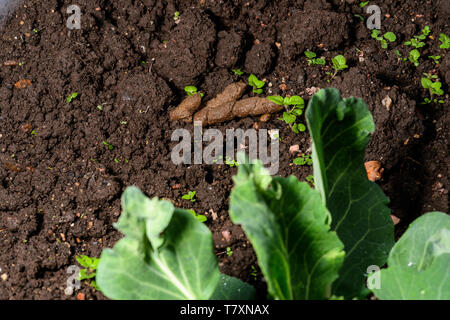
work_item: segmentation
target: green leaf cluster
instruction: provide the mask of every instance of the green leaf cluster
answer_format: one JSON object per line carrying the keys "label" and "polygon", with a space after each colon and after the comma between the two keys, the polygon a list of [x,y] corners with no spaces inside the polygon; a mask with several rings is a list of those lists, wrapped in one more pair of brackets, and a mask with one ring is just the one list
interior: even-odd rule
{"label": "green leaf cluster", "polygon": [[313,52],[309,51],[305,51],[304,53],[307,58],[309,58],[308,61],[308,65],[324,65],[326,64],[326,60],[321,58],[316,58],[317,54]]}
{"label": "green leaf cluster", "polygon": [[380,36],[380,31],[376,29],[373,29],[371,35],[371,37],[375,39],[381,43],[381,47],[384,49],[387,49],[388,47],[388,41],[392,43],[393,42],[395,42],[397,38],[395,34],[392,32],[388,32],[386,33],[382,36]]}
{"label": "green leaf cluster", "polygon": [[251,74],[248,79],[249,83],[249,85],[253,87],[253,92],[257,94],[261,94],[263,92],[262,88],[265,86],[265,82],[263,80],[259,80],[254,74]]}
{"label": "green leaf cluster", "polygon": [[283,117],[280,119],[290,126],[292,130],[296,133],[304,132],[306,129],[305,125],[297,121],[298,117],[302,115],[305,105],[303,98],[299,96],[286,97],[284,98],[280,96],[268,96],[267,99],[279,105],[284,105],[286,110],[287,111],[283,112]]}

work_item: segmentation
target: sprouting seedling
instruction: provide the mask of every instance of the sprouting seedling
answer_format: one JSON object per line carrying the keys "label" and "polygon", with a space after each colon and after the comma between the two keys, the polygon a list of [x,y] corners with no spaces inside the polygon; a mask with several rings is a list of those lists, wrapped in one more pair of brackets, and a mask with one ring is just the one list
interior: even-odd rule
{"label": "sprouting seedling", "polygon": [[103,144],[108,147],[109,150],[113,150],[114,148],[115,147],[107,142],[108,141],[103,141]]}
{"label": "sprouting seedling", "polygon": [[363,8],[368,5],[370,1],[364,1],[362,2],[358,5],[362,8]]}
{"label": "sprouting seedling", "polygon": [[245,73],[240,69],[233,69],[232,72],[233,74],[239,76],[241,76]]}
{"label": "sprouting seedling", "polygon": [[225,158],[225,164],[231,167],[235,167],[239,166],[239,163],[235,160],[227,156]]}
{"label": "sprouting seedling", "polygon": [[419,65],[419,61],[418,61],[421,55],[419,51],[415,49],[413,50],[411,50],[409,56],[409,61],[413,63],[414,65],[414,66],[418,67]]}
{"label": "sprouting seedling", "polygon": [[313,175],[309,175],[304,179],[311,184],[313,186],[315,186],[315,180]]}
{"label": "sprouting seedling", "polygon": [[409,46],[411,46],[417,49],[425,46],[425,43],[421,40],[425,40],[427,36],[431,33],[430,27],[428,26],[424,26],[426,27],[422,30],[422,34],[415,36],[408,41],[405,42],[404,45]]}
{"label": "sprouting seedling", "polygon": [[333,58],[332,59],[333,68],[335,71],[334,73],[330,72],[327,72],[326,74],[331,76],[332,79],[334,79],[338,72],[344,70],[348,68],[348,65],[345,63],[347,62],[345,57],[342,55],[338,55]]}
{"label": "sprouting seedling", "polygon": [[[191,96],[197,94],[198,90],[197,87],[193,86],[186,86],[184,89],[188,96]],[[200,93],[200,96],[202,97],[205,95],[202,93]]]}
{"label": "sprouting seedling", "polygon": [[233,252],[231,248],[229,247],[227,247],[226,250],[227,257],[228,255],[229,257],[232,256]]}
{"label": "sprouting seedling", "polygon": [[202,222],[202,223],[207,221],[207,217],[203,215],[197,214],[195,210],[191,209],[187,210],[192,213],[192,214],[198,221]]}
{"label": "sprouting seedling", "polygon": [[363,23],[365,19],[362,15],[358,14],[354,14],[354,15],[357,19],[358,17]]}
{"label": "sprouting seedling", "polygon": [[297,118],[303,114],[303,110],[305,105],[304,99],[298,96],[286,97],[284,98],[280,96],[268,96],[267,99],[279,105],[284,106],[286,111],[283,113],[283,117],[280,119],[290,126],[292,130],[296,133],[303,132],[306,130],[306,126],[301,123],[297,123]]}
{"label": "sprouting seedling", "polygon": [[[430,94],[430,98],[425,98],[424,102],[421,103],[424,104],[428,104],[432,102],[436,103],[440,103],[442,104],[446,102],[443,100],[439,100],[434,98],[435,95],[440,96],[444,94],[444,92],[442,89],[442,84],[438,79],[437,75],[433,75],[428,73],[424,73],[424,77],[422,77],[421,82],[423,88],[428,90]],[[432,81],[435,80],[437,81]]]}
{"label": "sprouting seedling", "polygon": [[195,197],[196,193],[196,191],[189,191],[188,193],[182,196],[182,199],[187,200],[191,200],[189,201],[194,202],[196,201]]}
{"label": "sprouting seedling", "polygon": [[74,99],[78,97],[78,93],[76,92],[71,93],[66,99],[67,103],[71,103]]}
{"label": "sprouting seedling", "polygon": [[307,58],[309,58],[308,61],[308,65],[325,65],[326,63],[325,59],[320,58],[316,58],[317,54],[313,52],[309,51],[305,51],[304,53]]}
{"label": "sprouting seedling", "polygon": [[297,165],[303,166],[304,165],[312,165],[312,159],[311,155],[309,155],[301,154],[303,155],[299,157],[295,159],[294,159],[293,163]]}
{"label": "sprouting seedling", "polygon": [[180,16],[180,12],[178,11],[177,10],[174,14],[173,20],[174,19],[176,22],[178,20]]}
{"label": "sprouting seedling", "polygon": [[252,270],[251,274],[256,282],[257,279],[258,272],[255,266],[253,265],[251,265],[251,268]]}
{"label": "sprouting seedling", "polygon": [[34,33],[38,33],[38,31],[35,27],[33,30]]}
{"label": "sprouting seedling", "polygon": [[440,48],[443,49],[449,49],[450,47],[450,37],[443,33],[441,33],[439,39],[441,42]]}
{"label": "sprouting seedling", "polygon": [[259,80],[254,74],[251,74],[248,79],[249,83],[249,85],[253,87],[253,92],[257,94],[261,94],[263,92],[262,88],[265,86],[265,82],[263,80]]}
{"label": "sprouting seedling", "polygon": [[[81,269],[79,275],[78,280],[82,281],[83,280],[92,279],[96,277],[96,272],[100,259],[98,258],[93,257],[89,257],[85,255],[81,255],[75,257],[77,261],[81,266],[85,267],[85,269]],[[99,290],[95,280],[91,280],[90,284],[94,289]]]}
{"label": "sprouting seedling", "polygon": [[382,36],[380,36],[380,31],[376,29],[373,29],[371,35],[371,37],[375,39],[381,43],[381,47],[384,49],[387,49],[388,47],[388,41],[391,43],[396,41],[397,37],[396,36],[393,32],[388,32],[386,33]]}
{"label": "sprouting seedling", "polygon": [[437,65],[441,62],[438,61],[441,59],[441,56],[429,56],[428,58],[432,59],[435,64]]}

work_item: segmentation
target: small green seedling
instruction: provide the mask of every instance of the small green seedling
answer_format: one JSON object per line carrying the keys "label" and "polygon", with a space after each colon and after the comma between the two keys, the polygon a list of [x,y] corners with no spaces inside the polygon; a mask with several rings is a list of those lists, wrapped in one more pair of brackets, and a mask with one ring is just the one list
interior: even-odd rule
{"label": "small green seedling", "polygon": [[253,87],[253,92],[257,94],[261,94],[264,91],[261,89],[265,86],[265,82],[264,81],[260,80],[253,74],[251,74],[248,79],[249,83],[249,85]]}
{"label": "small green seedling", "polygon": [[113,150],[114,148],[115,147],[107,142],[108,141],[103,141],[103,144],[108,147],[109,150]]}
{"label": "small green seedling", "polygon": [[38,33],[38,31],[35,27],[33,30],[34,33]]}
{"label": "small green seedling", "polygon": [[304,53],[307,58],[309,58],[308,61],[308,65],[325,65],[326,63],[325,59],[320,58],[316,58],[316,53],[309,51],[305,51]]}
{"label": "small green seedling", "polygon": [[424,26],[426,27],[422,30],[422,34],[415,36],[408,41],[405,42],[404,45],[409,46],[411,46],[417,49],[421,48],[425,46],[425,43],[421,40],[425,40],[427,37],[431,32],[430,27],[428,26]]}
{"label": "small green seedling", "polygon": [[251,274],[256,282],[257,279],[258,272],[255,266],[253,265],[251,265],[251,268],[252,270]]}
{"label": "small green seedling", "polygon": [[[193,86],[186,86],[184,89],[188,96],[191,96],[197,94],[198,90],[197,87]],[[200,93],[200,96],[202,97],[205,95],[202,93]]]}
{"label": "small green seedling", "polygon": [[294,159],[293,163],[297,165],[303,166],[304,165],[312,165],[312,159],[311,155],[308,155],[302,154],[302,156],[295,159]]}
{"label": "small green seedling", "polygon": [[315,180],[313,175],[309,175],[304,179],[311,184],[313,186],[315,186]]}
{"label": "small green seedling", "polygon": [[279,105],[284,106],[286,111],[283,113],[283,117],[280,119],[290,126],[294,133],[304,132],[306,130],[306,126],[301,123],[297,123],[297,118],[303,114],[303,110],[305,105],[304,99],[298,96],[286,97],[284,98],[280,96],[268,96],[267,99]]}
{"label": "small green seedling", "polygon": [[363,22],[364,22],[365,19],[362,15],[358,14],[354,14],[355,17],[360,19],[362,23]]}
{"label": "small green seedling", "polygon": [[31,132],[31,135],[36,136],[37,136],[37,133],[35,129],[34,128]]}
{"label": "small green seedling", "polygon": [[441,33],[439,39],[441,42],[440,48],[443,49],[449,49],[450,47],[450,37],[443,33]]}
{"label": "small green seedling", "polygon": [[380,31],[376,29],[373,29],[371,35],[371,37],[375,39],[381,43],[381,47],[384,49],[387,49],[388,47],[388,41],[391,43],[396,41],[397,37],[396,36],[393,32],[388,32],[386,33],[382,36],[380,36]]}
{"label": "small green seedling", "polygon": [[403,61],[407,61],[409,60],[405,57],[403,57],[399,50],[395,50],[395,53],[399,60]]}
{"label": "small green seedling", "polygon": [[[338,55],[333,58],[332,57],[333,69],[335,70],[333,74],[333,72],[327,72],[326,74],[331,76],[332,79],[334,79],[338,72],[344,70],[348,68],[347,62],[345,57],[342,55]],[[327,81],[330,82],[330,80]]]}
{"label": "small green seedling", "polygon": [[229,247],[227,247],[226,249],[226,253],[230,258],[232,256],[233,252],[231,248]]}
{"label": "small green seedling", "polygon": [[78,93],[76,92],[71,93],[66,99],[67,103],[71,103],[74,99],[78,97]]}
{"label": "small green seedling", "polygon": [[225,164],[231,167],[235,167],[239,166],[239,163],[235,160],[227,156],[226,158],[225,156]]}
{"label": "small green seedling", "polygon": [[25,62],[21,62],[17,65],[22,66],[26,63]]}
{"label": "small green seedling", "polygon": [[358,5],[362,8],[363,8],[368,5],[370,1],[364,1],[362,2]]}
{"label": "small green seedling", "polygon": [[[441,104],[445,103],[445,101],[434,98],[435,95],[440,96],[444,94],[444,92],[442,89],[442,84],[439,80],[438,82],[438,76],[425,73],[423,78],[422,76],[421,83],[424,89],[428,90],[430,94],[430,98],[425,98],[424,102],[421,103],[424,104],[428,104],[432,102],[437,103],[441,103]],[[435,81],[432,80],[437,80]]]}
{"label": "small green seedling", "polygon": [[182,199],[189,200],[192,202],[195,202],[196,201],[195,197],[196,193],[196,191],[189,191],[188,193],[182,196]]}
{"label": "small green seedling", "polygon": [[[93,257],[89,257],[85,255],[81,255],[75,257],[77,261],[81,266],[85,267],[85,269],[81,269],[79,275],[78,280],[82,281],[83,280],[92,279],[96,277],[96,272],[100,259],[98,258]],[[90,284],[94,289],[99,290],[95,280],[91,280]]]}
{"label": "small green seedling", "polygon": [[174,14],[173,20],[174,19],[175,21],[179,20],[180,12],[176,11]]}
{"label": "small green seedling", "polygon": [[433,60],[436,65],[437,65],[441,62],[438,61],[441,59],[441,56],[429,56],[429,58]]}
{"label": "small green seedling", "polygon": [[419,61],[418,61],[421,55],[419,51],[415,49],[410,51],[409,60],[411,62],[417,67],[419,66]]}
{"label": "small green seedling", "polygon": [[241,76],[245,73],[240,69],[233,69],[232,72],[233,74],[239,76]]}
{"label": "small green seedling", "polygon": [[207,217],[203,215],[198,214],[192,209],[187,210],[192,213],[192,214],[198,221],[202,222],[202,223],[207,221]]}

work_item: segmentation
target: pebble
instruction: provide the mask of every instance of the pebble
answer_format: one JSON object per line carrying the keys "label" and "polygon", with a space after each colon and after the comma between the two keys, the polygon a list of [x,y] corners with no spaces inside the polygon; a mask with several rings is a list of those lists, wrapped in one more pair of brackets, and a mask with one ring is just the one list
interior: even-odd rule
{"label": "pebble", "polygon": [[300,151],[299,146],[300,145],[293,145],[291,146],[290,146],[289,150],[290,154],[295,154],[299,152]]}
{"label": "pebble", "polygon": [[270,120],[271,116],[270,114],[264,114],[260,117],[260,121],[263,122],[268,122]]}
{"label": "pebble", "polygon": [[5,273],[1,275],[0,278],[4,281],[6,281],[8,279],[8,275],[9,274]]}
{"label": "pebble", "polygon": [[392,104],[392,100],[389,96],[388,94],[382,101],[382,105],[389,111]]}

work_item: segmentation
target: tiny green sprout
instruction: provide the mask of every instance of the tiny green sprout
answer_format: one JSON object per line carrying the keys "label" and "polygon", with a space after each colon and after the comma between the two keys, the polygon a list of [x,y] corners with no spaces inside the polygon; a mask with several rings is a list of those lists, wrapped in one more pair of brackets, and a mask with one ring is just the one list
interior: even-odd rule
{"label": "tiny green sprout", "polygon": [[119,163],[119,160],[116,158],[114,158],[114,162],[117,163]]}
{"label": "tiny green sprout", "polygon": [[103,144],[108,147],[109,150],[113,150],[114,148],[115,147],[107,142],[108,141],[103,141]]}
{"label": "tiny green sprout", "polygon": [[443,33],[441,33],[439,39],[441,42],[440,48],[443,49],[449,49],[450,47],[450,37]]}
{"label": "tiny green sprout", "polygon": [[202,222],[202,223],[207,221],[207,217],[203,215],[198,214],[192,209],[187,210],[199,221]]}
{"label": "tiny green sprout", "polygon": [[441,58],[441,56],[429,56],[428,58],[432,59],[437,66],[440,62],[439,61]]}
{"label": "tiny green sprout", "polygon": [[233,69],[232,72],[233,74],[239,76],[241,76],[245,73],[240,69]]}
{"label": "tiny green sprout", "polygon": [[239,166],[239,163],[233,159],[227,156],[225,158],[225,164],[231,167],[235,167]]}
{"label": "tiny green sprout", "polygon": [[283,113],[283,117],[280,119],[290,126],[294,133],[304,132],[306,130],[306,126],[300,123],[295,123],[297,122],[297,118],[303,114],[303,110],[305,106],[304,100],[299,96],[286,97],[284,98],[280,96],[269,96],[266,98],[276,104],[284,106],[286,111]]}
{"label": "tiny green sprout", "polygon": [[[82,281],[83,280],[92,279],[96,277],[96,271],[98,267],[100,260],[99,258],[91,257],[89,257],[85,255],[81,255],[75,257],[77,261],[81,266],[85,267],[85,269],[81,269],[78,278],[78,280]],[[91,280],[90,284],[94,289],[99,290],[99,289],[95,281],[96,280]]]}
{"label": "tiny green sprout", "polygon": [[265,86],[265,82],[264,81],[260,80],[253,74],[251,74],[248,79],[249,83],[249,85],[253,87],[253,92],[257,94],[261,94],[264,91],[261,89]]}
{"label": "tiny green sprout", "polygon": [[379,30],[375,29],[373,29],[371,35],[371,37],[375,39],[381,43],[381,47],[384,49],[387,49],[388,47],[388,41],[391,42],[391,43],[396,41],[397,39],[396,35],[392,32],[388,32],[381,36]]}
{"label": "tiny green sprout", "polygon": [[[186,86],[184,89],[188,96],[191,96],[197,94],[198,91],[197,87],[193,86]],[[202,97],[205,95],[202,93],[200,93],[201,97]]]}
{"label": "tiny green sprout", "polygon": [[365,19],[362,15],[356,14],[353,15],[357,18],[359,18],[363,23]]}
{"label": "tiny green sprout", "polygon": [[37,136],[37,133],[35,129],[34,128],[31,132],[31,135],[36,136]]}
{"label": "tiny green sprout", "polygon": [[127,121],[121,121],[120,124],[122,125],[126,125],[127,123]]}
{"label": "tiny green sprout", "polygon": [[325,65],[326,63],[325,59],[320,58],[316,58],[316,53],[309,51],[305,51],[304,53],[307,58],[309,58],[308,61],[308,65]]}
{"label": "tiny green sprout", "polygon": [[76,92],[71,93],[66,99],[67,103],[71,103],[74,99],[78,97],[78,93]]}
{"label": "tiny green sprout", "polygon": [[25,62],[21,62],[17,65],[22,66],[26,63]]}
{"label": "tiny green sprout", "polygon": [[180,14],[180,12],[176,11],[174,14],[173,20],[174,19],[176,22],[179,18]]}
{"label": "tiny green sprout", "polygon": [[97,109],[101,111],[103,110],[103,106],[101,105],[97,105]]}
{"label": "tiny green sprout", "polygon": [[[345,57],[342,55],[338,55],[333,58],[332,59],[333,69],[336,71],[333,73],[331,72],[327,72],[326,74],[331,76],[331,79],[334,79],[338,72],[344,70],[348,68],[348,65],[345,63],[347,62]],[[330,82],[330,81],[331,80],[327,81]]]}
{"label": "tiny green sprout", "polygon": [[312,165],[312,159],[311,155],[308,155],[302,154],[302,156],[295,159],[294,159],[293,163],[297,165],[303,166],[304,165]]}
{"label": "tiny green sprout", "polygon": [[305,180],[311,184],[311,185],[315,186],[315,180],[313,175],[308,175]]}
{"label": "tiny green sprout", "polygon": [[363,8],[368,5],[370,1],[364,1],[362,2],[358,5],[362,8]]}
{"label": "tiny green sprout", "polygon": [[399,59],[400,60],[404,61],[408,61],[408,59],[402,56],[402,55],[399,50],[395,50],[395,53],[396,55]]}
{"label": "tiny green sprout", "polygon": [[409,46],[411,46],[417,49],[421,48],[425,46],[425,43],[421,40],[425,40],[427,37],[431,32],[430,27],[426,25],[422,31],[422,34],[415,36],[408,41],[404,42],[404,45]]}
{"label": "tiny green sprout", "polygon": [[251,274],[256,282],[257,279],[258,272],[255,266],[253,265],[251,265],[251,268],[252,270]]}
{"label": "tiny green sprout", "polygon": [[35,27],[33,30],[34,33],[38,33],[38,31]]}
{"label": "tiny green sprout", "polygon": [[419,61],[418,61],[421,55],[419,51],[415,49],[413,50],[411,50],[409,56],[409,61],[412,62],[417,68],[419,65]]}
{"label": "tiny green sprout", "polygon": [[[432,74],[424,73],[424,77],[421,78],[421,83],[423,88],[429,91],[430,97],[431,98],[425,98],[424,102],[421,103],[424,104],[428,104],[432,102],[437,103],[444,103],[444,101],[443,100],[439,100],[434,98],[435,95],[440,96],[444,94],[444,92],[442,89],[442,83],[439,81],[437,76]],[[435,80],[437,81],[432,81]]]}
{"label": "tiny green sprout", "polygon": [[182,196],[182,199],[187,200],[191,200],[189,201],[194,202],[196,201],[195,197],[196,193],[196,191],[189,191],[188,193]]}
{"label": "tiny green sprout", "polygon": [[229,247],[228,248],[227,246],[226,251],[227,256],[231,257],[233,253],[232,249]]}

